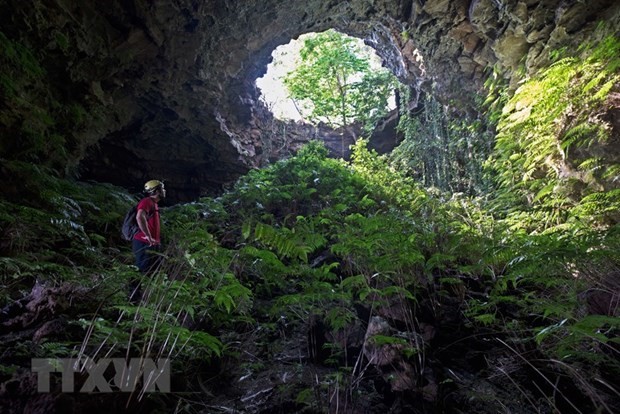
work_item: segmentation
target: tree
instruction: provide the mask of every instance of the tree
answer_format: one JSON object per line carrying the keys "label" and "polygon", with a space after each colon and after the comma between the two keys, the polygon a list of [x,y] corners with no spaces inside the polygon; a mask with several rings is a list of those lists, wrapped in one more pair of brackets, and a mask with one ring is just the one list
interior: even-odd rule
{"label": "tree", "polygon": [[360,122],[369,133],[379,119],[388,112],[388,100],[397,85],[396,79],[387,69],[372,70],[370,63],[370,57],[362,51],[354,39],[334,30],[329,30],[313,37],[306,39],[300,53],[301,61],[297,68],[285,75],[284,82],[292,98],[305,110],[305,114],[309,121],[314,123],[323,122],[334,128],[346,127],[355,122]]}

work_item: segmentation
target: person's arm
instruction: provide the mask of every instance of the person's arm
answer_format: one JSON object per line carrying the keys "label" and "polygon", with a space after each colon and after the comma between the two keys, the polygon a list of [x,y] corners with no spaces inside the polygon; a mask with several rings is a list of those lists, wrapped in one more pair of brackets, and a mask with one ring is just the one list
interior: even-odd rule
{"label": "person's arm", "polygon": [[153,239],[148,226],[147,214],[144,209],[138,209],[137,213],[136,218],[137,223],[140,229],[145,235],[150,246],[156,243]]}

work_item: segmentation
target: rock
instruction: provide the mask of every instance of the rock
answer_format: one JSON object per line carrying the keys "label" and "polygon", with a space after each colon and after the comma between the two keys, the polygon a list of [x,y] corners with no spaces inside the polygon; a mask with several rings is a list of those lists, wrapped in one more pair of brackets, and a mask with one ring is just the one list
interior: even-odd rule
{"label": "rock", "polygon": [[[202,195],[212,195],[250,169],[288,156],[311,138],[325,139],[335,156],[347,158],[348,136],[343,143],[338,132],[279,122],[260,106],[255,80],[265,72],[274,48],[306,32],[333,28],[364,39],[375,48],[387,67],[419,94],[422,89],[462,110],[473,107],[484,82],[487,67],[505,68],[503,74],[515,86],[522,75],[514,71],[524,61],[529,75],[548,63],[549,52],[564,47],[571,49],[588,37],[599,20],[617,24],[619,4],[613,0],[597,0],[590,2],[561,2],[557,0],[458,1],[386,2],[309,0],[292,4],[283,0],[204,2],[181,0],[172,3],[137,1],[133,3],[66,0],[23,2],[9,0],[0,19],[5,37],[31,51],[40,69],[29,72],[16,62],[2,61],[20,95],[9,96],[0,110],[5,135],[15,140],[0,149],[0,158],[21,159],[29,135],[20,126],[34,113],[44,113],[56,122],[41,126],[40,134],[67,137],[66,149],[38,154],[40,161],[54,166],[61,173],[115,184],[137,192],[146,179],[163,178],[168,184],[170,201],[192,200]],[[394,143],[376,145],[388,151]]]}
{"label": "rock", "polygon": [[[407,354],[422,352],[424,345],[423,337],[414,332],[397,332],[383,317],[373,316],[369,322],[364,341],[363,352],[369,364],[377,367],[394,392],[417,390],[418,382],[418,370],[407,358]],[[434,398],[437,389],[431,386],[425,390],[426,398]]]}

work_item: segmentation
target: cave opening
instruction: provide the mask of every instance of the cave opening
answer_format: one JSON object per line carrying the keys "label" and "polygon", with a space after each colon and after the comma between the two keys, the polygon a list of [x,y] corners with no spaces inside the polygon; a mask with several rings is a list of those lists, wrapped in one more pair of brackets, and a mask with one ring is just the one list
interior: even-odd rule
{"label": "cave opening", "polygon": [[[365,65],[363,68],[352,66],[361,62],[346,62],[347,56],[341,56],[338,62],[331,61],[326,64],[334,66],[328,68],[319,66],[315,61],[323,59],[322,64],[330,58],[316,53],[314,65],[309,68],[313,71],[322,71],[324,77],[335,76],[338,84],[336,89],[346,90],[347,98],[354,104],[359,104],[360,97],[351,98],[353,91],[357,92],[368,93],[368,90],[354,90],[365,81],[366,71],[376,73],[389,73],[389,81],[393,83],[385,102],[381,107],[366,109],[374,113],[386,114],[396,109],[396,88],[399,84],[393,74],[383,67],[381,58],[373,47],[365,43],[362,39],[330,29],[321,33],[313,32],[305,33],[285,44],[276,47],[271,54],[271,60],[264,75],[254,80],[259,93],[259,99],[276,119],[285,122],[298,122],[315,125],[322,123],[334,127],[347,127],[359,121],[358,116],[350,116],[346,122],[334,122],[324,109],[316,113],[317,105],[327,105],[324,100],[318,103],[312,98],[299,99],[287,84],[286,80],[296,72],[301,74],[304,66],[306,70],[304,74],[308,76],[308,62],[313,62],[308,56],[313,48],[318,49],[321,42],[320,37],[325,36],[323,41],[328,42],[336,36],[344,43],[330,46],[336,48],[343,46],[346,50],[337,51],[333,53],[351,53]],[[344,92],[339,98],[345,99]],[[342,74],[347,69],[349,74]],[[333,71],[341,71],[338,75]],[[318,72],[309,75],[319,75]]]}
{"label": "cave opening", "polygon": [[[24,2],[8,0],[0,31],[0,124],[4,129],[0,150],[0,412],[256,412],[461,412],[465,413],[620,412],[617,386],[620,314],[620,1],[499,0],[306,1],[127,1],[59,0]],[[260,99],[265,89],[254,84],[267,68],[274,48],[306,32],[320,33],[330,27],[362,39],[401,82],[393,113],[374,127],[366,149],[360,139],[348,164],[339,130],[276,119]],[[145,275],[135,266],[131,242],[121,239],[122,219],[149,180],[164,180],[168,194],[161,206],[161,250],[152,251],[161,261],[158,269]],[[149,393],[142,373],[145,363],[170,366],[170,392]],[[145,286],[140,304],[128,297],[133,280]],[[129,391],[122,371],[139,382]],[[321,139],[331,154],[312,141]]]}

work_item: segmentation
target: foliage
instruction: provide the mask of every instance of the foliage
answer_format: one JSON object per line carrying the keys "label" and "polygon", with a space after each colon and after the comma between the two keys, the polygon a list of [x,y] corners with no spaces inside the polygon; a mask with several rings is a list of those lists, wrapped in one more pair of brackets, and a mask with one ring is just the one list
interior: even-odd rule
{"label": "foliage", "polygon": [[[353,368],[363,353],[355,344],[354,332],[368,323],[368,317],[397,308],[399,332],[373,335],[368,342],[371,346],[398,349],[405,361],[421,371],[430,359],[442,359],[441,352],[422,346],[418,338],[421,323],[433,323],[441,330],[441,309],[460,304],[454,315],[475,337],[490,330],[513,350],[516,342],[533,348],[545,358],[559,361],[570,370],[586,364],[599,370],[604,382],[620,371],[611,357],[617,338],[617,317],[584,313],[585,299],[595,286],[601,292],[613,291],[607,276],[620,267],[615,253],[620,246],[618,228],[603,229],[586,225],[605,211],[592,196],[580,224],[532,235],[487,208],[486,200],[427,189],[371,150],[362,139],[354,146],[351,164],[328,158],[325,146],[313,141],[292,157],[242,177],[232,189],[219,197],[165,208],[162,212],[166,246],[159,269],[153,275],[141,276],[132,266],[127,246],[120,243],[119,227],[124,211],[135,200],[129,195],[109,185],[66,182],[28,164],[12,163],[8,168],[26,178],[32,189],[27,205],[3,199],[1,222],[3,237],[2,282],[8,293],[4,303],[11,303],[36,279],[88,286],[98,299],[75,307],[69,321],[83,337],[44,343],[37,352],[42,356],[85,355],[95,358],[101,353],[171,357],[180,371],[212,361],[242,359],[237,342],[259,330],[281,336],[302,330],[312,321],[326,328],[329,339],[313,352],[322,353],[326,372],[313,394],[299,392],[299,403],[314,408],[330,400],[329,394],[342,391],[349,404],[354,404],[367,375]],[[580,380],[593,396],[591,407],[603,407],[608,390],[583,374]],[[142,281],[143,297],[139,303],[127,302],[127,282],[133,279]],[[549,377],[556,367],[538,366],[542,376]],[[441,384],[441,392],[454,392],[450,381]]]}
{"label": "foliage", "polygon": [[[53,168],[11,158],[1,166],[7,190],[0,200],[0,279],[3,309],[17,309],[35,284],[84,287],[85,297],[73,301],[62,316],[71,328],[56,337],[1,350],[0,376],[16,371],[10,356],[118,355],[171,356],[203,400],[210,398],[198,376],[219,363],[223,366],[212,378],[239,383],[235,364],[250,360],[253,371],[266,370],[279,356],[296,373],[281,384],[296,384],[297,405],[322,411],[338,400],[354,410],[365,395],[390,394],[390,398],[413,401],[430,411],[463,409],[443,402],[470,392],[472,375],[483,378],[485,387],[500,387],[507,377],[531,403],[531,412],[560,412],[558,400],[583,412],[613,412],[618,373],[618,288],[620,233],[617,217],[620,197],[613,183],[619,168],[602,154],[589,153],[608,141],[601,111],[616,79],[618,54],[594,47],[584,60],[564,59],[528,81],[508,101],[500,121],[498,141],[486,167],[499,178],[494,192],[489,192],[478,168],[487,138],[481,125],[452,122],[437,102],[426,99],[424,121],[408,118],[406,145],[390,159],[367,148],[364,139],[354,144],[351,163],[328,158],[325,146],[312,141],[293,157],[247,174],[220,197],[162,208],[165,249],[159,253],[162,263],[154,273],[141,276],[131,264],[129,245],[121,243],[119,229],[123,214],[135,198],[115,186],[59,179]],[[387,391],[393,378],[370,361],[368,347],[385,350],[411,373],[411,393]],[[391,329],[365,337],[372,316],[380,316]],[[139,304],[127,301],[128,283],[141,281],[143,296]],[[436,385],[437,399],[429,404],[421,395]],[[554,166],[584,172],[566,179]],[[595,111],[587,124],[580,100]],[[578,194],[566,188],[577,181],[587,184]],[[77,119],[84,115],[78,105],[72,111]],[[617,42],[607,39],[604,47],[613,49]],[[453,191],[463,189],[477,197]],[[430,159],[432,152],[447,153]]]}
{"label": "foliage", "polygon": [[393,93],[396,83],[395,77],[387,70],[371,70],[368,58],[365,58],[353,39],[334,30],[329,30],[305,40],[304,45],[300,52],[301,60],[300,65],[286,75],[284,82],[294,100],[299,100],[309,114],[308,119],[313,122],[323,121],[334,128],[346,127],[354,122],[360,123],[370,132],[376,123],[387,112],[387,100]]}
{"label": "foliage", "polygon": [[[0,143],[0,155],[3,159],[37,164],[51,169],[57,176],[65,176],[74,166],[75,159],[80,159],[87,143],[79,142],[74,134],[68,134],[67,131],[79,132],[94,118],[82,101],[83,95],[74,96],[62,86],[62,90],[55,89],[58,82],[49,82],[49,77],[60,78],[70,75],[57,70],[53,73],[47,72],[42,63],[46,58],[52,59],[44,54],[50,51],[33,50],[30,46],[11,39],[0,31],[0,63],[3,68],[0,78],[0,90],[5,101],[0,111],[0,122],[3,126],[6,135]],[[62,33],[56,31],[50,34],[50,41],[58,44],[61,57],[54,56],[53,59],[64,59],[68,51],[68,38]]]}
{"label": "foliage", "polygon": [[[618,201],[614,181],[618,167],[612,154],[602,154],[609,143],[611,130],[604,115],[609,93],[618,82],[618,40],[606,36],[598,45],[583,45],[581,58],[559,57],[553,65],[522,83],[510,99],[506,99],[497,125],[498,133],[494,151],[486,163],[487,172],[496,177],[497,190],[484,206],[467,204],[477,217],[460,228],[479,239],[473,251],[477,260],[459,268],[466,273],[482,276],[489,293],[482,297],[471,295],[465,314],[473,325],[501,330],[511,337],[508,347],[512,352],[529,338],[536,350],[556,365],[536,368],[538,375],[548,381],[557,368],[574,380],[598,409],[613,411],[609,406],[608,387],[595,385],[594,371],[610,378],[620,367],[611,356],[616,354],[618,316],[615,304],[617,282],[613,280],[618,268],[618,258],[615,250],[618,243],[617,222]],[[576,371],[585,366],[591,367],[588,374],[578,375]],[[495,110],[503,104],[501,99],[496,101]]]}
{"label": "foliage", "polygon": [[[136,199],[119,188],[105,184],[83,183],[58,179],[47,170],[30,164],[15,161],[5,164],[31,193],[22,192],[27,198],[19,204],[10,199],[1,199],[0,232],[2,236],[0,268],[1,299],[4,310],[18,309],[34,286],[58,287],[75,286],[69,290],[76,293],[72,305],[63,316],[70,327],[65,334],[57,333],[58,343],[43,342],[25,352],[50,357],[101,357],[100,352],[107,352],[108,356],[132,355],[170,357],[177,364],[197,359],[204,361],[224,353],[224,343],[204,329],[191,329],[199,321],[209,318],[215,326],[245,321],[253,294],[225,270],[230,261],[225,251],[217,261],[205,261],[204,252],[216,249],[202,230],[189,227],[193,222],[179,219],[176,225],[184,227],[184,244],[200,241],[201,251],[176,257],[182,247],[172,240],[162,257],[170,257],[153,277],[141,276],[133,266],[128,244],[120,239],[120,226],[124,213]],[[129,285],[131,280],[141,280],[144,293],[142,302],[128,303]],[[171,211],[170,220],[176,216]],[[238,320],[230,315],[239,315]]]}
{"label": "foliage", "polygon": [[[593,199],[609,201],[605,206],[599,206],[598,212],[609,211],[618,208],[615,199],[603,194],[605,189],[613,186],[618,166],[612,155],[601,154],[601,148],[608,144],[610,129],[608,122],[602,115],[606,100],[612,88],[620,79],[617,72],[620,43],[615,37],[608,37],[600,44],[583,52],[587,54],[585,58],[563,58],[520,86],[504,108],[498,127],[498,133],[494,153],[487,163],[488,171],[495,176],[500,190],[497,198],[503,209],[510,211],[515,224],[530,230],[536,229],[540,230],[559,225],[572,219],[581,219],[580,215],[591,206]],[[618,218],[607,215],[601,224],[616,223]],[[534,221],[524,220],[521,212],[525,209],[532,212],[527,214]]]}
{"label": "foliage", "polygon": [[[34,277],[40,280],[65,280],[68,276],[85,272],[90,267],[105,267],[105,255],[101,255],[101,250],[106,248],[111,238],[107,233],[110,221],[122,218],[122,210],[130,198],[119,189],[108,185],[94,185],[86,183],[72,183],[55,178],[48,169],[30,164],[15,161],[6,163],[4,167],[18,178],[23,189],[20,200],[7,199],[1,200],[0,231],[3,241],[0,245],[0,250],[5,258],[4,264],[8,266],[6,276],[11,272],[16,282],[20,279]],[[38,258],[42,261],[38,265],[30,264]],[[7,186],[14,185],[8,180]]]}
{"label": "foliage", "polygon": [[490,151],[492,136],[480,120],[474,120],[467,116],[454,117],[448,113],[448,109],[430,95],[424,95],[421,99],[420,108],[414,112],[409,109],[410,92],[408,88],[400,87],[401,106],[401,110],[398,129],[404,138],[400,144],[390,155],[391,163],[398,169],[409,174],[426,187],[436,187],[444,191],[459,192],[470,194],[482,194],[488,187],[487,181],[483,175],[482,166]]}

